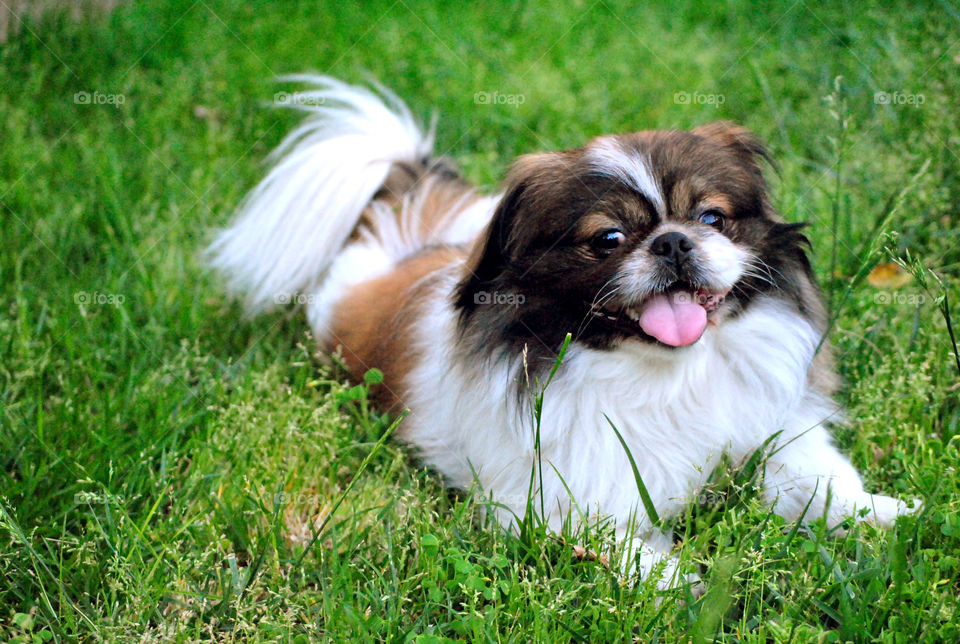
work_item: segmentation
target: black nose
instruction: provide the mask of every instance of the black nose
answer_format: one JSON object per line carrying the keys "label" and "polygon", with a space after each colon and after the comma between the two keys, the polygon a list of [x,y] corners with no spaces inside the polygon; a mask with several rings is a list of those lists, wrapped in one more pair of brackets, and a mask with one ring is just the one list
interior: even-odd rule
{"label": "black nose", "polygon": [[687,260],[693,248],[693,242],[685,235],[678,232],[669,232],[659,236],[652,241],[651,250],[655,255],[662,257],[669,263],[679,267]]}

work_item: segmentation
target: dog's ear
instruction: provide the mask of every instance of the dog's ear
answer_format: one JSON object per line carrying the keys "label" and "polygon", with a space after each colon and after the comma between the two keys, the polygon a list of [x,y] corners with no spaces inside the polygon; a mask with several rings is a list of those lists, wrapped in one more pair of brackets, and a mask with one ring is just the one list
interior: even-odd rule
{"label": "dog's ear", "polygon": [[740,157],[755,168],[758,173],[762,171],[762,161],[767,163],[776,170],[775,164],[762,141],[747,128],[729,121],[717,121],[693,129],[692,133],[713,141],[733,151]]}
{"label": "dog's ear", "polygon": [[698,135],[731,151],[750,169],[756,180],[757,196],[760,208],[767,216],[775,221],[781,221],[782,218],[773,205],[769,195],[768,183],[764,171],[764,162],[777,174],[779,170],[775,162],[769,154],[763,142],[747,128],[728,121],[719,121],[692,129],[692,133]]}
{"label": "dog's ear", "polygon": [[513,165],[506,179],[504,192],[489,224],[477,239],[465,264],[463,277],[456,290],[456,305],[464,314],[468,314],[476,307],[478,292],[497,290],[496,284],[504,280],[527,237],[536,231],[518,228],[518,215],[525,210],[536,210],[545,190],[555,186],[560,169],[566,170],[568,166],[561,153],[540,153],[521,156]]}

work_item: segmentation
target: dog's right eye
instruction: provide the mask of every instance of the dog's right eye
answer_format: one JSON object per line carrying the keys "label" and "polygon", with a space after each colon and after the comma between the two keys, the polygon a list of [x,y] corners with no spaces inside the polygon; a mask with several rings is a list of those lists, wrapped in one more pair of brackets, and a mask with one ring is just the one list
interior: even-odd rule
{"label": "dog's right eye", "polygon": [[595,249],[604,253],[610,253],[624,243],[626,239],[625,235],[618,229],[609,229],[600,232],[592,238],[592,244]]}

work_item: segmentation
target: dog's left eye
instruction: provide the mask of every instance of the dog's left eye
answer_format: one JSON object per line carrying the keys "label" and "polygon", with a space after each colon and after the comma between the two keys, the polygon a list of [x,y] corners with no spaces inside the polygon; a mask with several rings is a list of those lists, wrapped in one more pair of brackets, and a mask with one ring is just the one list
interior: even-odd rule
{"label": "dog's left eye", "polygon": [[716,228],[718,230],[722,230],[724,221],[724,216],[722,212],[718,210],[709,210],[702,213],[698,218],[700,222]]}
{"label": "dog's left eye", "polygon": [[610,253],[621,245],[626,239],[625,235],[618,229],[609,229],[601,232],[594,236],[592,243],[595,249],[605,253]]}

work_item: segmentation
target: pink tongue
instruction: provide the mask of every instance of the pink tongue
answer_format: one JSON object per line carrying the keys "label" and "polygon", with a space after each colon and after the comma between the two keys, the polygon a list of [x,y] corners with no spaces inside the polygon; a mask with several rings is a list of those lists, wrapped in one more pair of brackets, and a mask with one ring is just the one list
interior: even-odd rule
{"label": "pink tongue", "polygon": [[644,306],[641,312],[639,322],[640,326],[645,333],[670,346],[687,346],[697,341],[704,332],[707,322],[706,310],[697,302],[693,294],[685,292],[677,292],[667,295],[661,294],[653,296]]}

